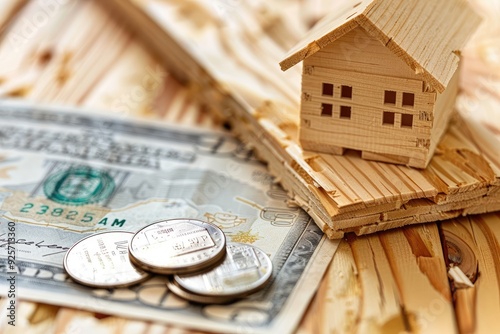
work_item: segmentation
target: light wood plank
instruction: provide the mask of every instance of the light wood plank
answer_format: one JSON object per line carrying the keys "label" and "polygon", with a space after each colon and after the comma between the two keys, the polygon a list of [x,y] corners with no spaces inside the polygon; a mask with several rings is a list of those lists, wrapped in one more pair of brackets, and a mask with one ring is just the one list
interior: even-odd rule
{"label": "light wood plank", "polygon": [[400,333],[404,332],[419,333],[431,333],[454,332],[456,328],[452,303],[437,226],[427,225],[407,228],[400,232],[386,232],[371,236],[363,237],[350,236],[339,247],[315,299],[311,302],[310,311],[304,318],[297,333]]}
{"label": "light wood plank", "polygon": [[499,247],[500,235],[499,225],[500,217],[497,213],[480,216],[475,216],[468,218],[462,218],[441,224],[447,247],[448,264],[452,266],[458,266],[473,284],[473,287],[461,287],[456,284],[453,291],[456,302],[456,316],[462,333],[492,333],[500,330],[497,318],[500,311],[500,265],[499,261],[500,251]]}

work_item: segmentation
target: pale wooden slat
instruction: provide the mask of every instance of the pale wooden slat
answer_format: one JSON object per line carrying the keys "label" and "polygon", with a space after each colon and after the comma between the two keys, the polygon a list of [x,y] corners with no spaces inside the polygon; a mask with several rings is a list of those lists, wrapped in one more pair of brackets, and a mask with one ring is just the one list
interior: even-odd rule
{"label": "pale wooden slat", "polygon": [[324,333],[328,332],[351,333],[431,333],[454,332],[456,328],[452,303],[437,226],[428,225],[408,228],[403,231],[387,232],[365,237],[350,237],[341,243],[315,298],[310,305],[310,311],[304,318],[297,333]]}
{"label": "pale wooden slat", "polygon": [[499,247],[500,235],[500,216],[497,213],[454,220],[441,225],[445,239],[448,244],[448,258],[450,263],[459,267],[472,282],[474,287],[466,288],[455,287],[454,292],[456,300],[456,315],[459,320],[460,328],[463,333],[491,333],[500,331],[500,326],[497,320],[500,309],[500,251]]}

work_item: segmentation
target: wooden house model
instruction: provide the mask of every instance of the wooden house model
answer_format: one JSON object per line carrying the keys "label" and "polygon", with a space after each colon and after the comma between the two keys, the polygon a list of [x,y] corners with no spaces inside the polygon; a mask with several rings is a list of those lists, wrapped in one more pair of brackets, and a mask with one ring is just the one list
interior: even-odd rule
{"label": "wooden house model", "polygon": [[346,149],[360,150],[362,158],[425,168],[430,161],[440,139],[445,131],[454,107],[458,86],[460,50],[481,21],[465,0],[344,0],[346,10],[328,15],[313,28],[305,39],[292,49],[280,65],[285,70],[303,61],[300,133],[300,141],[304,150],[340,154]]}

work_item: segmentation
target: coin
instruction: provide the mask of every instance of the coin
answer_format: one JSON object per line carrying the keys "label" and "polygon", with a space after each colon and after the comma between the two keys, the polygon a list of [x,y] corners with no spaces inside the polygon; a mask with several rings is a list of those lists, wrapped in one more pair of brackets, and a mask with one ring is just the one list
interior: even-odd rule
{"label": "coin", "polygon": [[[269,257],[260,249],[251,245],[236,243],[228,243],[226,250],[226,256],[224,260],[221,264],[207,272],[195,275],[174,275],[173,282],[185,292],[198,296],[218,298],[238,298],[246,296],[259,290],[264,287],[271,277],[273,266]],[[190,295],[180,296],[189,299]]]}
{"label": "coin", "polygon": [[228,297],[222,296],[224,297],[208,296],[198,295],[185,290],[181,287],[170,277],[167,282],[167,287],[172,293],[181,298],[192,302],[204,304],[225,304],[233,301],[237,298],[233,297]]}
{"label": "coin", "polygon": [[93,287],[102,288],[125,287],[141,282],[149,277],[147,273],[133,266],[129,260],[128,247],[130,241],[134,234],[130,232],[114,231],[109,231],[91,235],[84,238],[71,247],[65,255],[63,262],[64,268],[70,277],[75,281],[81,284]]}
{"label": "coin", "polygon": [[142,269],[161,274],[177,274],[199,272],[218,264],[223,260],[226,249],[226,241],[224,233],[215,225],[195,219],[172,219],[156,222],[147,226],[138,231],[132,239],[129,248],[131,261]]}

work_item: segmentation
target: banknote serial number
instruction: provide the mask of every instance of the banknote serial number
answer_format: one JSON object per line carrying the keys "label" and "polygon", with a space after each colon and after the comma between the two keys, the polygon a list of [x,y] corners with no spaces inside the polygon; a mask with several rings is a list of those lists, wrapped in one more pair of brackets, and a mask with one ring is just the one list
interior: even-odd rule
{"label": "banknote serial number", "polygon": [[102,217],[102,213],[97,212],[81,211],[59,207],[52,207],[46,204],[36,204],[31,202],[27,202],[18,210],[22,215],[30,218],[37,219],[37,217],[52,217],[58,221],[65,220],[69,224],[80,224],[91,225],[95,224],[104,226],[119,227],[123,227],[127,220],[122,217],[111,218],[109,217]]}
{"label": "banknote serial number", "polygon": [[[81,213],[76,210],[69,210],[59,207],[55,207],[51,208],[50,206],[42,204],[36,205],[33,203],[25,203],[19,212],[28,214],[29,213],[33,213],[37,215],[43,215],[55,217],[60,217],[69,220],[75,220],[79,217]],[[90,212],[85,212],[79,222],[88,223],[94,221],[94,213]]]}

